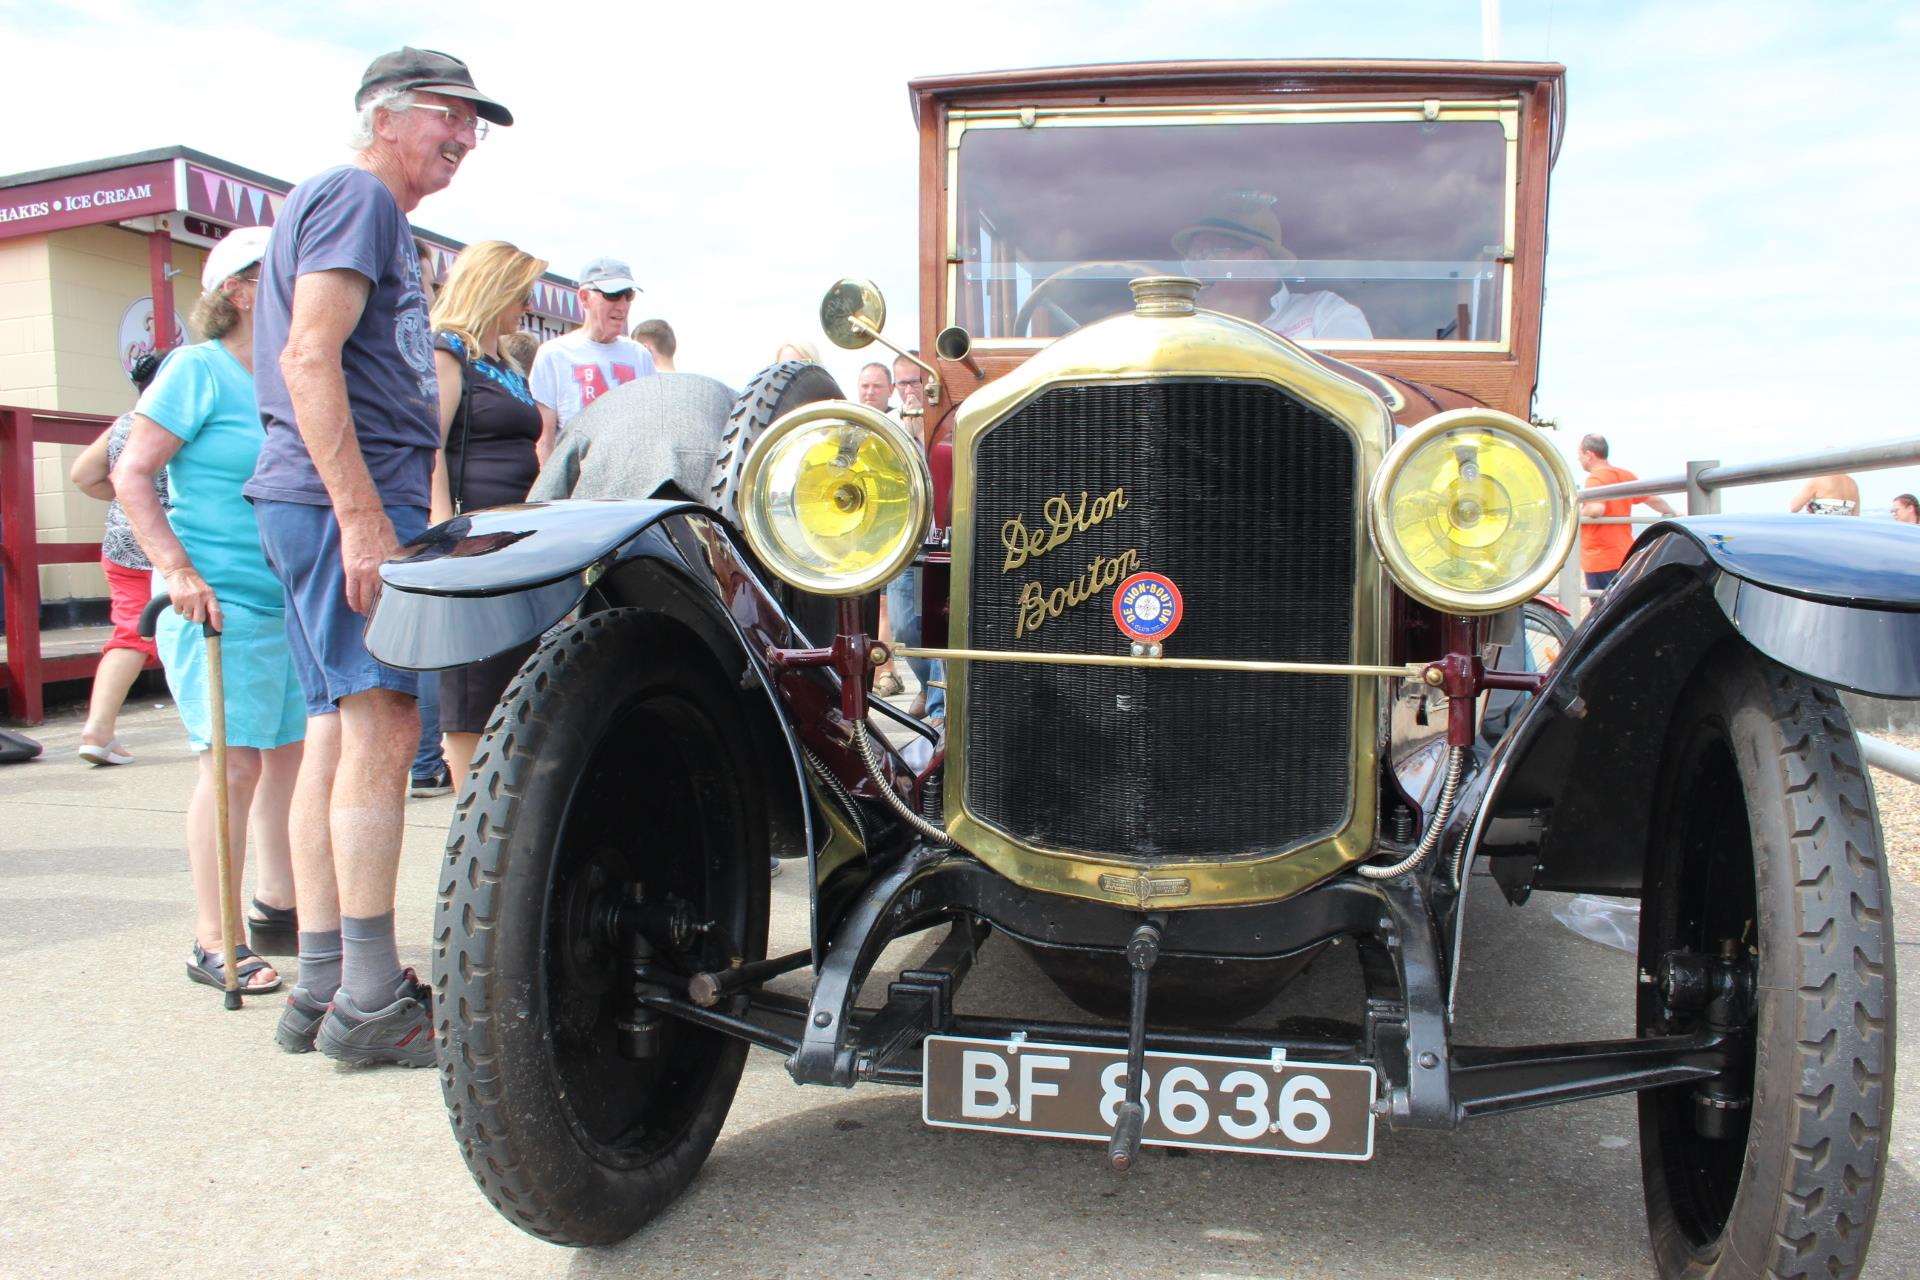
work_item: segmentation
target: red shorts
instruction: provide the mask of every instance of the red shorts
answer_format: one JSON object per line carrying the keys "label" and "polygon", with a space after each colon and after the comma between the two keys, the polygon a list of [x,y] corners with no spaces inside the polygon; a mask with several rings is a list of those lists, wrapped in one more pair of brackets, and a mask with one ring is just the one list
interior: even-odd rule
{"label": "red shorts", "polygon": [[140,637],[137,630],[140,615],[152,596],[152,571],[124,567],[103,557],[101,562],[110,590],[110,618],[113,625],[112,635],[103,647],[103,652],[115,649],[132,649],[151,660],[157,657],[154,639]]}

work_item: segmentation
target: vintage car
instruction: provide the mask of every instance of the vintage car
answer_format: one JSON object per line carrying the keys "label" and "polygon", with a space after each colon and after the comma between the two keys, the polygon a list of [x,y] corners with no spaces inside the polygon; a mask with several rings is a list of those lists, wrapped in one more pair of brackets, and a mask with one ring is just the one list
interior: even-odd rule
{"label": "vintage car", "polygon": [[[1867,522],[1703,516],[1650,527],[1612,588],[1544,671],[1515,636],[1577,539],[1576,485],[1559,444],[1529,421],[1541,328],[1548,178],[1563,132],[1563,68],[1512,63],[1225,62],[1082,67],[917,81],[925,418],[903,424],[843,399],[818,365],[776,365],[736,405],[707,493],[497,508],[438,526],[388,564],[368,640],[383,659],[421,669],[467,662],[546,635],[503,698],[459,795],[437,902],[433,985],[445,1098],[460,1147],[486,1197],[517,1226],[559,1244],[611,1243],[645,1225],[689,1185],[723,1127],[749,1049],[775,1051],[799,1084],[918,1089],[928,1124],[1096,1141],[1119,1172],[1151,1145],[1366,1161],[1380,1129],[1452,1128],[1515,1110],[1637,1092],[1646,1206],[1661,1276],[1856,1275],[1876,1220],[1892,1101],[1894,961],[1887,876],[1871,790],[1838,689],[1920,696],[1920,595],[1908,530]],[[1460,1044],[1450,1028],[1467,933],[1462,890],[1477,867],[1517,906],[1537,889],[1628,895],[1641,900],[1636,1037],[1579,1043]],[[959,1010],[955,994],[993,938],[1026,951],[1086,1016],[1045,1022]],[[1277,990],[1340,939],[1358,956],[1365,999],[1306,1019],[1263,1017]],[[873,673],[899,655],[944,664],[945,723],[925,723],[872,694]],[[770,858],[811,879],[811,945],[768,957]],[[855,348],[885,326],[878,291],[843,280],[821,307],[827,335]],[[924,635],[891,651],[876,635],[877,592],[917,565]],[[867,981],[888,942],[932,929],[920,960],[882,984]]]}

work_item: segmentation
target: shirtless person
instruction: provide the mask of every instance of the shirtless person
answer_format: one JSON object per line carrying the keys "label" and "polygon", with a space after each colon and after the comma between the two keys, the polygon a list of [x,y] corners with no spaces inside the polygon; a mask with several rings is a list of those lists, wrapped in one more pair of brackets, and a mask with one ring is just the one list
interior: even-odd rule
{"label": "shirtless person", "polygon": [[[1209,266],[1203,279],[1210,276],[1200,300],[1203,306],[1256,322],[1287,339],[1371,339],[1371,327],[1360,309],[1330,290],[1293,293],[1285,283],[1267,275],[1233,278],[1230,267]],[[1220,193],[1200,218],[1171,237],[1174,250],[1186,261],[1209,264],[1248,262],[1291,262],[1298,258],[1282,244],[1280,221],[1273,208],[1276,198],[1264,193],[1244,190]]]}
{"label": "shirtless person", "polygon": [[1811,514],[1858,516],[1860,512],[1860,499],[1857,485],[1851,477],[1841,473],[1813,477],[1808,480],[1791,503],[1789,510],[1796,513],[1804,510]]}

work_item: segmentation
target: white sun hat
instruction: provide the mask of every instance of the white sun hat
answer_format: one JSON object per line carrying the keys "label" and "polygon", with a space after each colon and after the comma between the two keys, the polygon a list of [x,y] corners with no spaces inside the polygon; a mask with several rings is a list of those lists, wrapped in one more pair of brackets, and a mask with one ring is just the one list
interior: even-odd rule
{"label": "white sun hat", "polygon": [[207,257],[202,274],[203,291],[210,292],[218,288],[226,279],[261,262],[266,255],[271,229],[262,225],[235,229],[214,245]]}

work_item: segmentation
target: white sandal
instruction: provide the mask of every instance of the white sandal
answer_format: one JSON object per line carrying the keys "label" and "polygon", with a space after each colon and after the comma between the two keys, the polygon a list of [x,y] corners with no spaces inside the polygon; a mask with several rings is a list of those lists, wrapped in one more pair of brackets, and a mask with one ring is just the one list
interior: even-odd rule
{"label": "white sandal", "polygon": [[82,743],[76,751],[79,758],[95,766],[114,766],[131,764],[135,760],[116,740],[103,745],[99,744]]}

